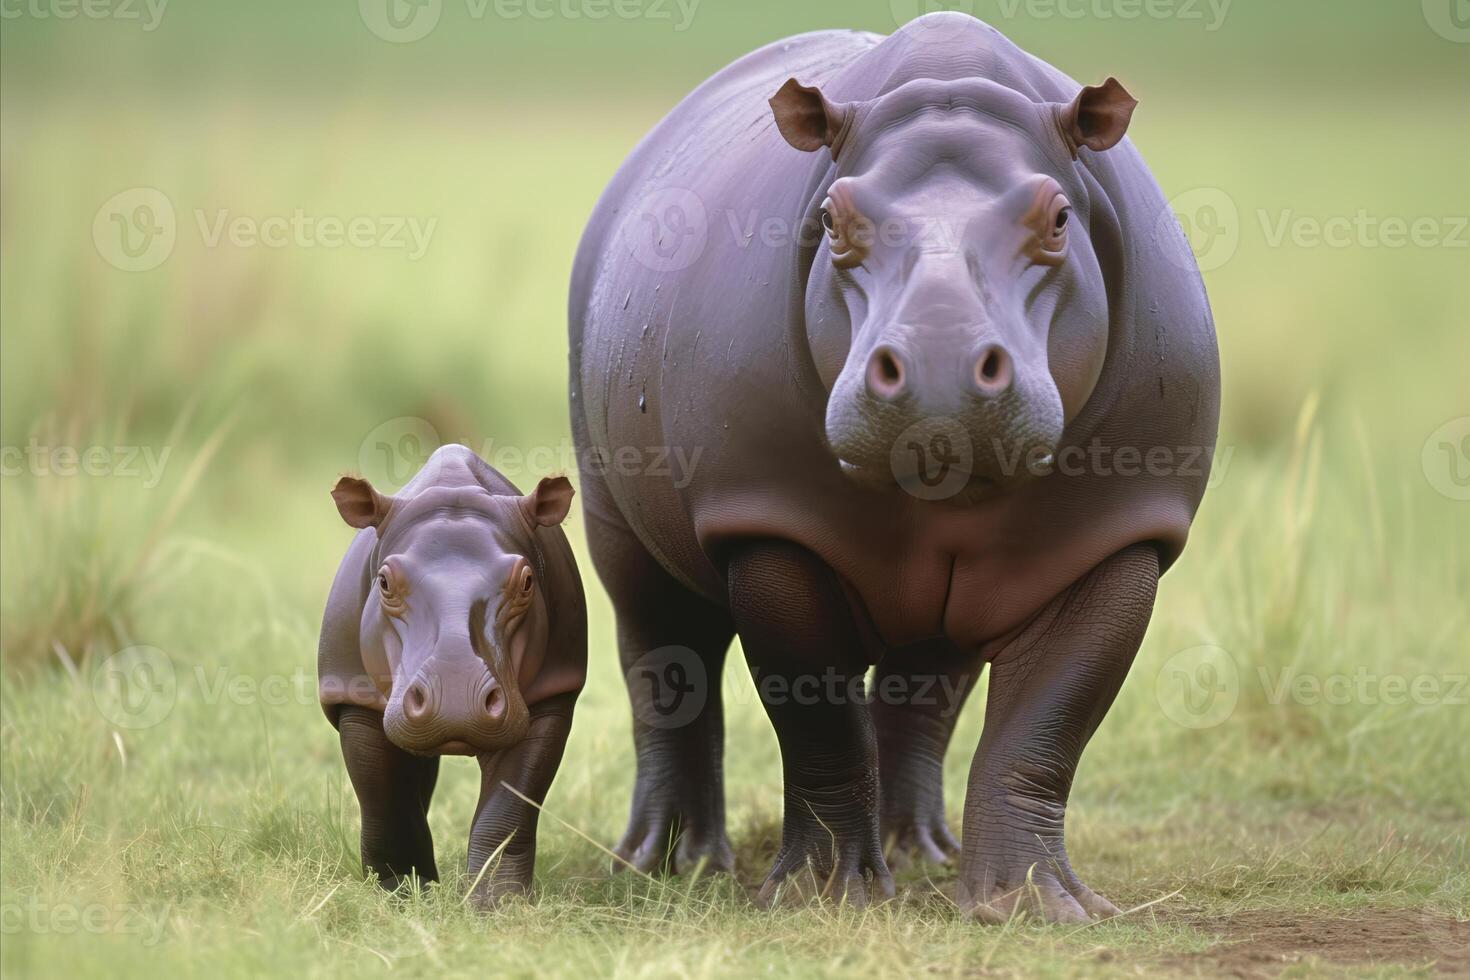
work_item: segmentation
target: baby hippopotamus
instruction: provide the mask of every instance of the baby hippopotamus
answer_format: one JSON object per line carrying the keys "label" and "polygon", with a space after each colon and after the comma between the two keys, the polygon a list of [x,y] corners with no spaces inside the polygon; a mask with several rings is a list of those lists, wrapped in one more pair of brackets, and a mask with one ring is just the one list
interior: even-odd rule
{"label": "baby hippopotamus", "polygon": [[571,548],[561,528],[574,492],[566,477],[546,477],[526,496],[470,450],[454,445],[440,448],[397,496],[382,495],[363,479],[342,477],[331,492],[341,517],[358,530],[338,570],[325,610],[319,645],[319,689],[322,708],[339,732],[342,753],[361,808],[363,866],[391,891],[409,876],[438,880],[427,814],[442,755],[473,755],[483,775],[467,852],[474,899],[482,908],[502,895],[528,892],[532,880],[538,811],[561,760],[586,668],[586,602]]}

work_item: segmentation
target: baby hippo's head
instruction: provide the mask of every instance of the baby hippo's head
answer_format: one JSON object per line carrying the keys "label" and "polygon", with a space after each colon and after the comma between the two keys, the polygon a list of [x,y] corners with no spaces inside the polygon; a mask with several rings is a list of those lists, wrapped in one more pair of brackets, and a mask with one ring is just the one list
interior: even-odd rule
{"label": "baby hippo's head", "polygon": [[486,754],[514,744],[525,736],[530,718],[523,694],[543,663],[550,631],[547,599],[542,590],[544,563],[536,538],[538,529],[558,526],[568,513],[573,491],[565,476],[544,479],[525,496],[495,494],[479,485],[429,487],[410,497],[386,497],[361,478],[343,477],[331,493],[344,520],[355,528],[375,528],[377,536],[359,631],[363,663],[385,699],[384,728],[389,740],[405,750],[421,754]]}

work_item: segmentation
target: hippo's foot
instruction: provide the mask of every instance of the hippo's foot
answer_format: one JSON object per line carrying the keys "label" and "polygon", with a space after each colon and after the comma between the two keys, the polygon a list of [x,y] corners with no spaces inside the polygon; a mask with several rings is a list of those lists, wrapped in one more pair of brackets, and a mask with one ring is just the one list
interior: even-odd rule
{"label": "hippo's foot", "polygon": [[468,897],[469,903],[477,912],[490,912],[508,901],[529,900],[532,887],[532,877],[529,873],[524,875],[498,874],[488,874],[479,882],[472,887]]}
{"label": "hippo's foot", "polygon": [[937,811],[927,807],[905,808],[897,813],[885,809],[882,824],[886,860],[891,868],[902,869],[924,862],[948,866],[960,850],[960,845],[949,829],[940,806]]}
{"label": "hippo's foot", "polygon": [[957,897],[960,907],[980,922],[999,925],[1020,916],[1033,916],[1050,923],[1083,923],[1120,914],[1111,902],[1089,889],[1072,871],[1059,835],[1042,837],[1013,832],[987,838],[977,853],[964,855]]}
{"label": "hippo's foot", "polygon": [[650,874],[688,874],[733,873],[735,864],[733,850],[722,826],[723,821],[681,815],[671,806],[658,804],[639,806],[635,802],[635,808],[624,836],[613,850],[619,860],[613,862],[614,873],[631,868]]}
{"label": "hippo's foot", "polygon": [[836,832],[816,820],[808,811],[806,820],[792,821],[788,816],[781,849],[757,896],[757,903],[767,908],[780,901],[804,902],[819,898],[860,907],[891,898],[895,895],[894,881],[885,862],[877,834]]}

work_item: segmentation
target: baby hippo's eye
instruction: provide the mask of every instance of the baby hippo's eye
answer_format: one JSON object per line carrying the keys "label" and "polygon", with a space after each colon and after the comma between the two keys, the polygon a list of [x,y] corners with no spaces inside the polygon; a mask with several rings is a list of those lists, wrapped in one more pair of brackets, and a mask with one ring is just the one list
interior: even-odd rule
{"label": "baby hippo's eye", "polygon": [[1071,213],[1071,207],[1064,207],[1058,211],[1055,221],[1054,228],[1057,233],[1065,232]]}
{"label": "baby hippo's eye", "polygon": [[388,577],[385,572],[380,571],[377,577],[377,583],[380,591],[386,594],[390,592],[390,585]]}
{"label": "baby hippo's eye", "polygon": [[820,213],[820,220],[825,231],[830,235],[835,235],[835,228],[830,210],[824,207]]}
{"label": "baby hippo's eye", "polygon": [[525,558],[520,558],[506,580],[503,589],[503,599],[497,613],[497,626],[510,630],[534,604],[535,578],[530,564]]}

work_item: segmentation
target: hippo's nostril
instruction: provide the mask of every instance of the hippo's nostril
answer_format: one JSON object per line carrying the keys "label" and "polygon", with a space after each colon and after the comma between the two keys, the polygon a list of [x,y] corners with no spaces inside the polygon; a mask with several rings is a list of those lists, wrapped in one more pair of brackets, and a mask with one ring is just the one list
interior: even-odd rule
{"label": "hippo's nostril", "polygon": [[1010,388],[1013,377],[1013,372],[1011,360],[1005,349],[997,345],[988,345],[980,351],[974,370],[974,380],[977,388],[981,394],[988,397],[1001,394]]}
{"label": "hippo's nostril", "polygon": [[505,700],[499,687],[492,687],[485,696],[485,708],[488,716],[493,719],[499,719],[505,712]]}
{"label": "hippo's nostril", "polygon": [[887,346],[881,346],[874,351],[869,360],[867,375],[867,386],[873,395],[884,400],[892,400],[904,392],[906,384],[906,373],[903,360],[896,350]]}
{"label": "hippo's nostril", "polygon": [[403,713],[408,720],[416,722],[424,719],[429,714],[429,697],[424,685],[416,680],[406,689],[403,700]]}

